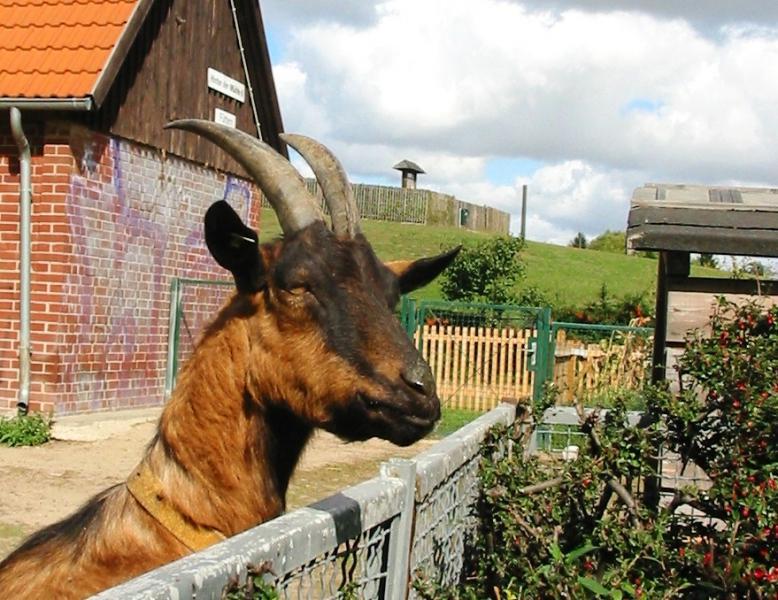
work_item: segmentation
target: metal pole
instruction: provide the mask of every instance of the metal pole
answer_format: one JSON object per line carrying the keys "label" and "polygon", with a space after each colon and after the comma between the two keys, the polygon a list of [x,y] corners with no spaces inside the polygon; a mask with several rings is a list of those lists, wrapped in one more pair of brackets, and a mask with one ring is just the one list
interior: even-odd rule
{"label": "metal pole", "polygon": [[19,345],[19,391],[17,405],[19,414],[24,415],[28,412],[30,381],[30,283],[31,259],[31,155],[29,142],[24,133],[22,126],[21,113],[17,107],[10,107],[10,122],[12,134],[19,150],[20,170],[20,322]]}
{"label": "metal pole", "polygon": [[522,239],[526,239],[526,219],[527,199],[527,195],[528,187],[526,184],[522,186],[522,199],[521,222],[521,229],[520,236]]}

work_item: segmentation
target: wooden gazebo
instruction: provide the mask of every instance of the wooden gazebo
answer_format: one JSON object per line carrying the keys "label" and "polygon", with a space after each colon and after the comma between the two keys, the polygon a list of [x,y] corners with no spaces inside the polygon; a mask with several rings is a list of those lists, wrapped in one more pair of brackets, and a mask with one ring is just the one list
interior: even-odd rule
{"label": "wooden gazebo", "polygon": [[705,326],[716,296],[725,295],[734,299],[756,295],[765,296],[770,303],[778,302],[778,281],[752,278],[740,279],[690,276],[690,253],[778,258],[778,189],[767,188],[711,187],[692,185],[648,184],[634,191],[628,220],[627,237],[627,250],[659,252],[656,304],[656,318],[652,380],[675,379],[671,367],[683,347],[684,338],[689,330]]}

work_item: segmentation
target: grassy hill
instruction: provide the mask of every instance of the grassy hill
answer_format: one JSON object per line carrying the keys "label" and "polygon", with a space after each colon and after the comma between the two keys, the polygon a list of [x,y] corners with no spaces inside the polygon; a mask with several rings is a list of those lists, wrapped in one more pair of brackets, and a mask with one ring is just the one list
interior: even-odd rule
{"label": "grassy hill", "polygon": [[[538,288],[557,306],[580,306],[597,298],[604,283],[610,293],[620,297],[630,293],[652,293],[656,285],[657,260],[590,250],[585,250],[530,241],[522,252],[522,258],[526,266],[526,277],[521,284]],[[432,255],[456,245],[485,239],[491,235],[451,228],[363,220],[363,230],[380,258],[388,260]],[[268,241],[281,233],[274,212],[264,208],[261,213],[260,236],[262,241]],[[434,283],[412,295],[421,298],[441,298],[439,286]],[[699,276],[726,277],[728,273],[712,269],[693,267],[692,273]]]}

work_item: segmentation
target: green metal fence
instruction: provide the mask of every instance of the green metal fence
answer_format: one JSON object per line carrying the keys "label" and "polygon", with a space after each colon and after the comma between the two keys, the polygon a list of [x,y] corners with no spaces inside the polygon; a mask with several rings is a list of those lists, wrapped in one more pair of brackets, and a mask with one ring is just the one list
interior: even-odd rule
{"label": "green metal fence", "polygon": [[[653,328],[615,325],[556,322],[551,324],[551,371],[548,376],[555,382],[558,395],[558,404],[570,404],[582,402],[587,405],[600,404],[608,401],[617,393],[622,394],[631,390],[637,390],[647,381],[653,349]],[[641,405],[632,407],[641,410]]]}
{"label": "green metal fence", "polygon": [[[551,369],[549,362],[553,355],[551,349],[551,313],[549,308],[430,300],[403,299],[401,309],[401,321],[409,336],[413,338],[435,374],[442,402],[448,406],[485,410],[493,407],[504,397],[537,397],[541,394]],[[472,399],[480,395],[485,397]]]}
{"label": "green metal fence", "polygon": [[234,283],[230,280],[206,280],[183,278],[174,278],[171,283],[170,298],[168,349],[165,384],[165,400],[169,397],[175,385],[178,370],[191,353],[205,326],[211,321],[234,290]]}
{"label": "green metal fence", "polygon": [[[447,406],[487,411],[504,398],[539,398],[549,380],[568,385],[573,380],[578,387],[592,378],[592,372],[602,372],[603,358],[616,342],[625,343],[631,360],[641,352],[649,359],[651,328],[552,322],[550,308],[412,299],[403,296],[398,315],[403,326],[430,364],[437,381],[442,402]],[[168,355],[165,386],[166,399],[172,392],[180,366],[191,353],[204,328],[214,317],[233,291],[233,281],[176,278],[171,283]],[[576,334],[597,335],[611,344],[600,341],[600,346],[594,347],[591,339],[572,341]],[[628,363],[627,359],[615,362],[619,368]],[[648,342],[638,348],[636,339]],[[467,396],[469,403],[461,404]]]}

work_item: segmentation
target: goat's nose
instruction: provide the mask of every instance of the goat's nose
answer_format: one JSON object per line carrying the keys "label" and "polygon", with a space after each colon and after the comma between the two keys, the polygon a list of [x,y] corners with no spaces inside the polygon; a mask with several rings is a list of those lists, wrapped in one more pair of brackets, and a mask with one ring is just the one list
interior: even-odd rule
{"label": "goat's nose", "polygon": [[416,392],[427,397],[432,396],[435,391],[435,382],[431,370],[425,362],[419,361],[408,366],[402,371],[401,376],[405,383]]}

